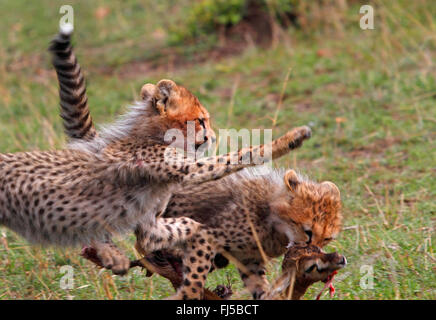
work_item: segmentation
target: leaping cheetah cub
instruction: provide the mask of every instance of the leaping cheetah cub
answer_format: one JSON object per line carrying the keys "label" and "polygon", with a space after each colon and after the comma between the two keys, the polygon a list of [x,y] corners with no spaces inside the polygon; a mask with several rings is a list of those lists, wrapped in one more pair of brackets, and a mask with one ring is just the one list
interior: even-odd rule
{"label": "leaping cheetah cub", "polygon": [[[160,80],[157,85],[147,84],[141,89],[142,101],[131,108],[127,114],[104,130],[90,142],[80,141],[69,145],[66,149],[54,151],[41,151],[0,154],[0,224],[8,227],[33,242],[66,246],[89,243],[93,245],[105,267],[112,268],[114,272],[122,273],[127,270],[129,261],[124,255],[114,256],[110,239],[114,234],[129,231],[141,225],[141,246],[149,250],[157,250],[184,241],[195,234],[200,224],[185,217],[156,219],[156,214],[164,208],[171,194],[180,187],[190,183],[200,183],[220,178],[248,166],[240,163],[232,164],[229,159],[252,159],[249,166],[261,160],[260,156],[278,157],[301,145],[302,141],[310,136],[310,129],[306,127],[294,129],[272,143],[271,150],[261,146],[242,149],[236,152],[199,161],[195,161],[174,156],[164,138],[167,130],[174,128],[181,130],[186,142],[188,121],[195,122],[196,145],[200,146],[211,141],[214,135],[209,122],[209,114],[196,97],[183,87],[170,80]],[[74,59],[59,65],[58,74],[65,82],[71,74],[76,74],[81,71]],[[53,43],[52,50],[59,56],[70,57],[71,47],[62,35]],[[73,90],[63,98],[70,104],[80,104],[86,109],[86,95]]]}

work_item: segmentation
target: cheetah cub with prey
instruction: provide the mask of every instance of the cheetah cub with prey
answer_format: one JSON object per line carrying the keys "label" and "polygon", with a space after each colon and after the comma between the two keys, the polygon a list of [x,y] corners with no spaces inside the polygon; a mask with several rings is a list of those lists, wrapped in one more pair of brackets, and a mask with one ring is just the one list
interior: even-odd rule
{"label": "cheetah cub with prey", "polygon": [[[207,234],[211,235],[214,240],[213,245],[209,244],[202,234],[195,235],[189,244],[184,245],[181,250],[157,252],[145,256],[146,260],[153,265],[153,269],[162,275],[176,273],[184,280],[176,285],[180,298],[201,298],[206,276],[212,269],[226,266],[228,262],[223,256],[230,257],[237,266],[245,286],[251,293],[254,299],[263,299],[269,290],[269,285],[265,275],[265,259],[278,257],[284,254],[288,247],[300,244],[310,244],[323,247],[339,235],[342,220],[340,192],[336,185],[328,181],[317,183],[302,177],[293,170],[288,171],[271,169],[263,175],[259,175],[256,168],[249,168],[214,182],[208,182],[196,187],[175,193],[170,200],[163,217],[167,218],[188,217],[203,224]],[[261,245],[264,256],[258,247]]]}
{"label": "cheetah cub with prey", "polygon": [[[90,243],[96,250],[105,267],[110,268],[116,273],[125,273],[130,262],[123,254],[113,256],[114,250],[110,241],[112,236],[141,226],[140,246],[149,250],[162,249],[188,239],[199,230],[200,224],[186,217],[156,219],[156,214],[162,210],[173,192],[189,184],[218,179],[262,160],[261,156],[276,158],[301,145],[302,141],[310,137],[310,129],[306,127],[294,129],[272,143],[269,149],[264,145],[242,149],[236,152],[197,161],[175,156],[169,142],[165,140],[165,133],[170,129],[179,129],[187,140],[187,122],[195,122],[195,144],[199,147],[212,141],[215,136],[210,126],[208,113],[195,96],[186,89],[170,80],[160,80],[157,85],[146,84],[141,91],[142,101],[132,107],[129,112],[113,124],[107,127],[91,141],[82,140],[71,143],[66,149],[54,151],[40,151],[0,154],[0,225],[5,225],[32,242],[65,246]],[[81,72],[76,59],[67,59],[72,57],[68,34],[64,32],[53,43],[51,51],[55,53],[54,61],[61,84],[61,95],[64,102],[70,105],[80,105],[83,109],[87,108],[86,93],[80,90],[81,83],[72,81],[73,90],[69,91],[67,83],[70,76]],[[230,163],[234,159],[252,159],[251,164]],[[69,61],[61,61],[63,57]]]}

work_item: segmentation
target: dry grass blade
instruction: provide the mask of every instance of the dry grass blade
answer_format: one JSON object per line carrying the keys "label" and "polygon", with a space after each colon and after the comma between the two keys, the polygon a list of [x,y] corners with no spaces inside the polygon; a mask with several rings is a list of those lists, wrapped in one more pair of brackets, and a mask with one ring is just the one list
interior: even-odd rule
{"label": "dry grass blade", "polygon": [[251,272],[237,259],[234,256],[227,252],[226,251],[222,251],[221,254],[232,263],[242,272],[246,274],[250,274]]}
{"label": "dry grass blade", "polygon": [[267,300],[281,300],[283,299],[290,300],[292,297],[295,281],[295,270],[292,270],[291,273],[287,272],[278,278],[270,288],[271,288],[267,294],[266,297]]}
{"label": "dry grass blade", "polygon": [[290,278],[289,286],[287,291],[287,295],[286,299],[289,300],[292,298],[293,291],[294,289],[295,279],[296,273],[295,275],[295,270],[292,270],[292,272]]}
{"label": "dry grass blade", "polygon": [[257,232],[250,218],[249,212],[247,211],[246,210],[247,221],[249,225],[258,248],[262,258],[265,265],[267,264],[269,260],[263,248]]}
{"label": "dry grass blade", "polygon": [[272,121],[272,128],[274,128],[276,124],[278,117],[280,111],[282,106],[284,96],[287,85],[292,69],[293,68],[289,68],[285,77],[285,79],[283,83],[282,90],[280,96],[275,113],[274,117]]}
{"label": "dry grass blade", "polygon": [[231,98],[228,109],[227,116],[227,127],[229,127],[230,126],[231,118],[233,114],[234,105],[235,101],[235,97],[239,86],[240,79],[240,75],[239,74],[237,75],[232,87],[232,93]]}
{"label": "dry grass blade", "polygon": [[374,201],[378,211],[383,221],[383,223],[386,227],[387,226],[389,225],[388,221],[387,221],[384,213],[379,204],[378,200],[375,196],[373,192],[371,191],[370,187],[366,184],[365,183],[365,187],[370,195],[371,195]]}
{"label": "dry grass blade", "polygon": [[110,279],[110,275],[106,273],[104,273],[103,276],[103,286],[106,296],[109,300],[113,300],[113,296],[109,287],[109,283],[108,276]]}

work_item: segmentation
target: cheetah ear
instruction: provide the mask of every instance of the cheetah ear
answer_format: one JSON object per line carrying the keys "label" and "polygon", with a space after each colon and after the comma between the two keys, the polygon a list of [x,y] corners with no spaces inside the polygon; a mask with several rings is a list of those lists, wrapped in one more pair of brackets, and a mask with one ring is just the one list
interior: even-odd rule
{"label": "cheetah ear", "polygon": [[323,183],[322,181],[322,186],[326,187],[333,195],[339,198],[340,198],[340,191],[338,187],[332,182],[328,181],[324,181]]}
{"label": "cheetah ear", "polygon": [[156,85],[148,83],[149,84],[145,84],[141,89],[140,95],[142,100],[147,100],[155,96],[157,88],[156,89]]}
{"label": "cheetah ear", "polygon": [[160,93],[163,97],[168,97],[170,96],[173,89],[177,86],[175,82],[171,80],[165,79],[161,79],[157,84],[157,88],[159,89]]}
{"label": "cheetah ear", "polygon": [[291,169],[292,170],[288,170],[285,174],[285,178],[284,176],[285,183],[287,186],[291,191],[295,191],[297,187],[300,183],[299,177],[295,171]]}
{"label": "cheetah ear", "polygon": [[156,86],[157,89],[155,93],[156,107],[161,114],[165,114],[167,109],[169,108],[170,104],[169,98],[172,96],[177,86],[175,82],[171,80],[163,79],[158,82]]}

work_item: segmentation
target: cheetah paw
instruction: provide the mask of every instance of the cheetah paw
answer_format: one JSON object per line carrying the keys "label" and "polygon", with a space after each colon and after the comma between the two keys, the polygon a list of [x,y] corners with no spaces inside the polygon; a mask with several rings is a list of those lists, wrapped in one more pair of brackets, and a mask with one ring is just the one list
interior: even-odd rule
{"label": "cheetah paw", "polygon": [[298,127],[289,132],[289,136],[291,140],[289,142],[289,149],[293,149],[297,148],[301,146],[303,141],[310,138],[312,134],[312,130],[307,126],[301,126],[303,127]]}
{"label": "cheetah paw", "polygon": [[82,256],[87,259],[99,266],[111,270],[114,274],[119,275],[125,275],[128,271],[130,267],[130,261],[114,244],[108,243],[100,243],[92,245],[94,247],[84,247],[82,250]]}

